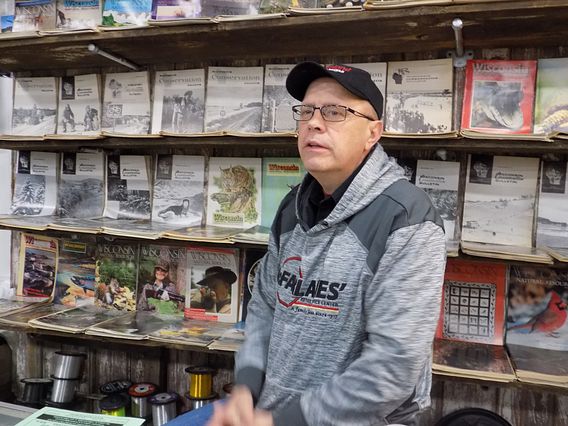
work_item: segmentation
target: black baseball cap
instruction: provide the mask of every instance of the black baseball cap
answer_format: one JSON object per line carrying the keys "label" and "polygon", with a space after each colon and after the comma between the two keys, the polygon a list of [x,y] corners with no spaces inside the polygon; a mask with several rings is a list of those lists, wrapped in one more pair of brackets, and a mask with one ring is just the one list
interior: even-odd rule
{"label": "black baseball cap", "polygon": [[335,80],[351,93],[362,99],[369,101],[377,113],[379,119],[382,119],[383,103],[383,95],[372,80],[370,75],[367,71],[348,65],[331,65],[323,66],[315,62],[308,61],[297,64],[290,72],[286,81],[286,87],[289,93],[296,99],[302,101],[309,86],[314,80],[324,77],[329,77]]}

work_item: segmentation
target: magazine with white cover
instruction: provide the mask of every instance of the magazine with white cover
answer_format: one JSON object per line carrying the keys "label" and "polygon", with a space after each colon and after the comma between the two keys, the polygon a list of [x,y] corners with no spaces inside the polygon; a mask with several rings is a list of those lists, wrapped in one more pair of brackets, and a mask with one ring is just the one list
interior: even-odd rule
{"label": "magazine with white cover", "polygon": [[70,76],[60,77],[59,98],[57,113],[57,134],[74,135],[98,135],[100,132],[100,118],[101,102],[99,80],[99,76],[95,74],[87,74],[89,75]]}
{"label": "magazine with white cover", "polygon": [[41,136],[55,133],[56,121],[57,98],[55,77],[32,77],[28,78],[15,78],[14,98],[12,122],[12,135]]}
{"label": "magazine with white cover", "polygon": [[56,209],[57,193],[57,182],[56,178],[57,160],[57,153],[48,152],[22,151],[18,151],[14,189],[12,200],[11,213],[15,215],[36,216],[46,216],[53,215]]}
{"label": "magazine with white cover", "polygon": [[287,76],[294,65],[280,64],[265,64],[262,116],[262,132],[296,132],[296,122],[293,118],[292,110],[292,106],[300,103],[288,93],[285,85]]}
{"label": "magazine with white cover", "polygon": [[388,77],[386,91],[385,127],[385,132],[399,134],[443,134],[452,132],[453,78],[453,71],[452,58],[420,61],[388,62]]}
{"label": "magazine with white cover", "polygon": [[220,15],[257,15],[259,10],[260,0],[202,0],[202,9],[201,16],[214,17]]}
{"label": "magazine with white cover", "polygon": [[209,159],[209,168],[207,194],[207,216],[206,221],[207,225],[236,228],[247,228],[261,224],[261,186],[262,158],[222,157],[214,157]]}
{"label": "magazine with white cover", "polygon": [[[355,63],[347,64],[361,69],[362,69],[368,72],[371,76],[372,80],[380,91],[383,96],[383,99],[386,99],[387,70],[387,62],[372,62],[370,63]],[[383,103],[383,113],[384,111],[384,101]]]}
{"label": "magazine with white cover", "polygon": [[15,0],[5,0],[0,3],[0,33],[12,32],[13,28],[14,19],[15,11]]}
{"label": "magazine with white cover", "polygon": [[418,160],[416,170],[416,186],[423,189],[430,197],[433,203],[443,220],[446,237],[447,242],[459,241],[459,226],[455,226],[458,218],[458,196],[460,169],[460,163],[451,161]]}
{"label": "magazine with white cover", "polygon": [[70,31],[86,29],[94,29],[101,24],[102,14],[102,6],[103,0],[57,0],[57,7],[56,26],[58,30]]}
{"label": "magazine with white cover", "polygon": [[0,110],[4,112],[0,116],[0,135],[6,135],[11,133],[12,121],[13,102],[14,86],[14,78],[4,76],[0,76]]}
{"label": "magazine with white cover", "polygon": [[566,176],[568,164],[564,161],[543,161],[541,170],[540,191],[538,205],[536,240],[537,246],[565,248],[568,247],[568,189]]}
{"label": "magazine with white cover", "polygon": [[65,152],[61,154],[60,182],[59,183],[59,200],[58,205],[59,215],[63,217],[82,218],[100,217],[103,213],[104,207],[104,153],[102,152]]}
{"label": "magazine with white cover", "polygon": [[107,159],[107,178],[106,201],[105,205],[104,216],[115,219],[150,219],[151,215],[151,196],[149,176],[148,172],[150,159],[149,157],[140,155],[110,155]]}
{"label": "magazine with white cover", "polygon": [[468,241],[526,247],[532,247],[533,222],[535,207],[539,161],[539,158],[496,156],[477,154],[470,154],[468,161],[464,206],[462,232],[462,240]]}
{"label": "magazine with white cover", "polygon": [[15,15],[13,28],[12,32],[39,31],[56,29],[56,0],[16,0],[15,5]]}
{"label": "magazine with white cover", "polygon": [[146,25],[151,16],[152,6],[152,0],[105,0],[104,3],[103,10],[102,25],[106,27],[137,26],[142,26]]}
{"label": "magazine with white cover", "polygon": [[191,319],[202,320],[210,320],[222,322],[236,322],[239,308],[239,282],[238,277],[239,253],[238,249],[218,248],[191,246],[187,250],[187,257],[189,276],[186,297],[186,305],[184,316]]}
{"label": "magazine with white cover", "polygon": [[148,72],[142,70],[141,72],[123,73],[112,73],[106,74],[104,90],[103,103],[102,130],[111,134],[135,135],[148,134],[150,127],[150,103],[149,80]]}
{"label": "magazine with white cover", "polygon": [[206,106],[205,111],[205,131],[233,131],[249,133],[256,133],[260,132],[262,116],[263,67],[209,67],[208,72]]}
{"label": "magazine with white cover", "polygon": [[163,132],[178,134],[203,132],[205,104],[205,69],[192,69],[191,70],[157,71],[155,77],[153,101],[152,128],[152,134]]}
{"label": "magazine with white cover", "polygon": [[204,178],[205,160],[203,156],[174,155],[159,154],[157,158],[154,184],[153,188],[152,221],[159,223],[170,224],[177,227],[200,225],[202,223],[204,204]]}
{"label": "magazine with white cover", "polygon": [[169,20],[184,19],[199,18],[201,15],[201,6],[202,0],[152,0],[152,20]]}

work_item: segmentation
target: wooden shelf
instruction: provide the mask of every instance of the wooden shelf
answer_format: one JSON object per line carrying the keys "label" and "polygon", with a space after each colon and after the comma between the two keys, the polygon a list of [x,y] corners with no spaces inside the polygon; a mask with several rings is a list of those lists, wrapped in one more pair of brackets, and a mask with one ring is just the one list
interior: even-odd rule
{"label": "wooden shelf", "polygon": [[142,66],[179,63],[204,64],[212,61],[245,60],[261,61],[270,58],[320,57],[327,55],[339,56],[395,54],[438,50],[455,48],[454,35],[451,25],[452,18],[460,17],[464,23],[463,36],[466,50],[503,47],[540,47],[564,45],[568,39],[568,3],[562,0],[502,1],[476,3],[472,0],[473,4],[459,4],[447,6],[427,6],[390,10],[354,12],[329,15],[297,16],[280,19],[260,20],[166,27],[151,27],[94,33],[68,34],[19,39],[0,38],[0,71],[9,72],[29,71],[60,75],[71,69],[75,70],[112,67],[117,65],[87,50],[88,43],[95,43],[98,47]]}

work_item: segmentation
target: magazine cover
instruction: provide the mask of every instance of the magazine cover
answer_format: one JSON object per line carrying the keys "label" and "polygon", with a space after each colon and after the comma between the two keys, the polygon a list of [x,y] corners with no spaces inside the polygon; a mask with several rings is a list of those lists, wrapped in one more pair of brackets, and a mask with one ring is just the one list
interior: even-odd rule
{"label": "magazine cover", "polygon": [[152,221],[159,223],[170,224],[174,227],[193,226],[200,225],[203,217],[204,203],[204,178],[205,160],[203,156],[172,155],[157,155],[155,178],[153,190]]}
{"label": "magazine cover", "polygon": [[507,344],[507,348],[511,358],[515,366],[515,372],[519,381],[532,383],[566,387],[568,386],[568,352],[561,350],[550,350],[519,345]]}
{"label": "magazine cover", "polygon": [[154,311],[161,314],[184,314],[187,274],[186,248],[178,246],[146,245],[141,245],[140,252],[138,275],[138,285],[137,310],[146,311]]}
{"label": "magazine cover", "polygon": [[150,129],[150,105],[149,76],[147,70],[142,72],[120,73],[112,73],[106,74],[104,90],[103,102],[102,130],[108,133],[111,133],[139,135],[148,134]]}
{"label": "magazine cover", "polygon": [[461,128],[489,133],[518,134],[532,133],[535,79],[537,62],[533,60],[525,61],[491,60],[467,60]]}
{"label": "magazine cover", "polygon": [[566,213],[568,206],[568,189],[566,176],[568,165],[566,161],[551,161],[543,160],[541,168],[540,190],[538,202],[536,241],[538,247],[568,248],[568,217]]}
{"label": "magazine cover", "polygon": [[[380,91],[383,96],[383,99],[386,99],[387,70],[387,62],[371,62],[369,63],[352,63],[347,65],[353,66],[364,70],[368,72],[371,76],[372,80]],[[384,112],[384,101],[383,103],[383,114]]]}
{"label": "magazine cover", "polygon": [[0,33],[12,32],[13,28],[15,11],[15,0],[5,0],[0,3]]}
{"label": "magazine cover", "polygon": [[453,67],[451,58],[419,61],[389,62],[386,92],[385,132],[403,134],[426,134],[447,133],[452,131],[453,77]]}
{"label": "magazine cover", "polygon": [[134,26],[144,26],[151,17],[152,7],[152,0],[105,0],[104,4],[102,20],[102,25],[112,27],[133,25]]}
{"label": "magazine cover", "polygon": [[139,249],[138,245],[116,240],[112,243],[108,242],[99,243],[97,246],[97,255],[95,283],[95,304],[99,306],[121,310],[132,311],[136,310],[136,292],[137,276],[138,254]]}
{"label": "magazine cover", "polygon": [[262,197],[261,184],[261,174],[262,167],[260,158],[244,158],[212,157],[209,161],[207,212],[207,225],[238,228],[247,228],[260,224],[261,216],[261,201]]}
{"label": "magazine cover", "polygon": [[54,30],[56,26],[56,0],[15,0],[15,15],[13,28],[13,32],[34,31]]}
{"label": "magazine cover", "polygon": [[11,213],[15,215],[34,216],[48,216],[54,214],[56,209],[57,191],[56,171],[57,165],[57,154],[48,152],[22,151],[18,151],[17,158],[15,181],[12,199]]}
{"label": "magazine cover", "polygon": [[201,321],[193,319],[186,319],[182,317],[173,317],[164,322],[163,326],[149,333],[149,339],[162,342],[194,346],[205,347],[223,334],[229,328],[229,324],[218,323],[210,321]]}
{"label": "magazine cover", "polygon": [[196,18],[201,16],[201,4],[203,0],[152,0],[152,19],[157,20],[168,20],[179,19]]}
{"label": "magazine cover", "polygon": [[56,280],[56,285],[54,299],[54,303],[72,307],[86,305],[92,305],[94,302],[95,288],[96,246],[94,238],[89,239],[61,239],[59,247],[59,256]]}
{"label": "magazine cover", "polygon": [[234,131],[252,133],[260,132],[262,113],[263,67],[209,67],[208,72],[206,105],[205,110],[205,131]]}
{"label": "magazine cover", "polygon": [[108,319],[95,325],[91,326],[86,329],[85,334],[133,340],[142,340],[147,339],[150,333],[161,328],[166,327],[171,319],[167,316],[163,317],[154,314],[150,312],[139,311],[135,311]]}
{"label": "magazine cover", "polygon": [[287,76],[294,65],[276,64],[265,64],[262,115],[262,132],[296,132],[296,122],[293,118],[292,110],[292,106],[300,103],[290,95],[287,90],[285,84]]}
{"label": "magazine cover", "polygon": [[19,269],[17,283],[16,295],[48,299],[52,298],[55,286],[55,281],[57,269],[58,247],[58,241],[56,238],[40,235],[22,233],[21,236],[19,261]]}
{"label": "magazine cover", "polygon": [[59,98],[57,118],[57,134],[88,135],[96,135],[100,133],[100,113],[101,103],[99,83],[99,76],[95,74],[72,76],[60,77]]}
{"label": "magazine cover", "polygon": [[35,77],[31,78],[15,78],[14,100],[12,118],[12,135],[41,136],[55,133],[56,121],[57,98],[56,89],[56,79],[53,77]]}
{"label": "magazine cover", "polygon": [[103,213],[104,205],[104,153],[102,152],[63,152],[61,155],[61,161],[59,191],[59,214],[61,217],[84,218],[100,217]]}
{"label": "magazine cover", "polygon": [[102,6],[103,0],[57,0],[57,14],[56,25],[57,29],[64,30],[96,29],[97,26],[101,24],[102,14]]}
{"label": "magazine cover", "polygon": [[241,261],[241,275],[240,273],[242,300],[241,306],[242,304],[240,319],[242,321],[246,321],[248,305],[251,299],[256,277],[260,263],[266,252],[266,250],[246,249],[243,253]]}
{"label": "magazine cover", "polygon": [[120,314],[102,308],[90,305],[86,305],[68,309],[45,316],[30,320],[29,323],[32,327],[72,333],[82,333],[89,327],[107,320],[110,318]]}
{"label": "magazine cover", "polygon": [[568,132],[568,86],[566,83],[566,76],[568,72],[568,58],[552,58],[548,59],[538,59],[538,65],[536,91],[534,133],[543,133],[547,134],[555,132]]}
{"label": "magazine cover", "polygon": [[305,170],[302,162],[300,158],[286,157],[279,158],[275,157],[264,157],[262,161],[262,205],[261,209],[262,213],[261,224],[266,227],[270,227],[274,219],[276,212],[279,207],[282,200],[289,191],[301,182],[305,174]]}
{"label": "magazine cover", "polygon": [[539,161],[539,158],[495,156],[479,154],[471,154],[468,159],[462,230],[462,240],[468,241],[527,247],[532,247],[533,222],[535,207]]}
{"label": "magazine cover", "polygon": [[190,301],[189,307],[187,303],[184,315],[188,319],[209,320],[233,323],[237,322],[240,296],[238,275],[239,253],[238,249],[211,248],[207,247],[189,246],[187,252],[187,263],[189,271],[189,276],[186,299]]}
{"label": "magazine cover", "polygon": [[527,346],[545,349],[567,351],[568,347],[568,327],[566,321],[568,313],[566,309],[568,300],[568,271],[541,266],[519,265],[510,265],[507,317],[507,344]]}
{"label": "magazine cover", "polygon": [[220,15],[257,15],[260,3],[260,0],[202,0],[202,16],[213,17]]}
{"label": "magazine cover", "polygon": [[106,200],[104,216],[115,219],[150,219],[151,215],[151,195],[148,168],[150,157],[139,155],[109,155],[107,158],[107,183]]}
{"label": "magazine cover", "polygon": [[416,186],[423,189],[429,196],[443,220],[446,238],[447,241],[459,241],[459,226],[456,227],[456,221],[458,217],[458,199],[460,168],[460,162],[444,161],[418,160],[416,172]]}
{"label": "magazine cover", "polygon": [[159,134],[161,131],[174,134],[195,133],[203,132],[205,104],[205,69],[192,69],[191,70],[157,71],[155,76],[153,100],[152,129],[152,134]]}
{"label": "magazine cover", "polygon": [[436,334],[436,338],[500,345],[504,343],[507,268],[506,264],[448,259],[443,286],[441,314]]}

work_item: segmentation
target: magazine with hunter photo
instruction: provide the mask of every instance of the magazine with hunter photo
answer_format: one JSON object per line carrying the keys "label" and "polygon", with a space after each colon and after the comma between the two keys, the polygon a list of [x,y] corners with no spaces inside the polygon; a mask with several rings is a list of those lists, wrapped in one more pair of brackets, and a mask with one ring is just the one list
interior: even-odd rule
{"label": "magazine with hunter photo", "polygon": [[12,117],[12,135],[29,136],[42,136],[55,133],[56,125],[57,96],[56,89],[56,81],[55,77],[32,77],[28,78],[15,78],[14,99]]}
{"label": "magazine with hunter photo", "polygon": [[418,61],[388,62],[388,75],[386,91],[385,128],[385,133],[412,135],[430,135],[437,134],[446,135],[453,132],[452,124],[453,86],[453,70],[452,59],[442,59]]}
{"label": "magazine with hunter photo", "polygon": [[62,31],[94,30],[101,24],[102,14],[102,6],[103,0],[57,0],[57,5],[56,28]]}
{"label": "magazine with hunter photo", "polygon": [[152,10],[152,0],[130,0],[126,1],[122,0],[105,0],[104,2],[102,18],[102,27],[118,27],[143,26],[147,24],[148,19],[150,19]]}
{"label": "magazine with hunter photo", "polygon": [[15,0],[15,14],[13,28],[12,32],[44,31],[47,30],[54,30],[56,27],[56,0]]}
{"label": "magazine with hunter photo", "polygon": [[531,157],[497,156],[481,154],[469,154],[464,203],[462,231],[462,240],[467,241],[525,247],[532,247],[533,227],[533,220],[535,212],[539,159]]}
{"label": "magazine with hunter photo", "polygon": [[16,295],[23,297],[31,297],[47,299],[52,299],[55,286],[58,258],[58,241],[56,238],[40,235],[21,233],[20,246],[20,252],[18,260],[18,269]]}
{"label": "magazine with hunter photo", "polygon": [[205,69],[192,69],[191,70],[157,71],[155,76],[153,100],[152,127],[152,134],[176,134],[199,133],[203,132],[204,124],[205,100]]}
{"label": "magazine with hunter photo", "polygon": [[58,190],[56,177],[57,161],[57,153],[48,152],[22,151],[18,151],[17,159],[17,163],[15,167],[15,176],[14,191],[12,197],[11,212],[13,215],[30,216],[46,216],[53,215],[56,209],[57,195]]}
{"label": "magazine with hunter photo", "polygon": [[137,310],[152,311],[162,314],[176,314],[183,315],[185,305],[187,274],[186,248],[178,246],[150,245],[140,245],[140,253],[138,269],[138,285]]}
{"label": "magazine with hunter photo", "polygon": [[292,110],[292,106],[298,104],[298,101],[291,96],[288,92],[285,85],[286,79],[290,71],[295,65],[277,64],[265,64],[262,115],[262,132],[270,132],[275,133],[279,132],[288,133],[295,133],[296,129],[296,122],[293,118]]}
{"label": "magazine with hunter photo", "polygon": [[107,308],[113,308],[118,310],[133,311],[136,309],[137,280],[137,270],[139,249],[138,244],[134,244],[123,241],[115,240],[113,243],[106,242],[97,244],[97,251],[95,295],[95,305]]}
{"label": "magazine with hunter photo", "polygon": [[58,209],[60,217],[85,218],[99,217],[103,214],[105,197],[104,196],[104,154],[101,150],[100,152],[62,152],[61,159],[60,178],[58,196]]}
{"label": "magazine with hunter photo", "polygon": [[151,194],[149,176],[149,171],[150,157],[139,155],[109,155],[107,158],[107,180],[106,201],[104,213],[105,217],[116,219],[150,219],[151,215]]}
{"label": "magazine with hunter photo", "polygon": [[212,157],[209,161],[209,169],[207,193],[207,216],[206,221],[208,225],[237,228],[248,228],[260,224],[261,216],[261,201],[262,197],[261,184],[262,167],[260,158],[224,157]]}
{"label": "magazine with hunter photo", "polygon": [[566,161],[551,161],[543,160],[541,168],[540,190],[538,202],[538,207],[536,237],[537,247],[568,248],[568,217],[566,213],[568,210],[568,185],[566,177],[568,165]]}
{"label": "magazine with hunter photo", "polygon": [[468,135],[467,131],[472,131],[477,135],[485,133],[518,135],[531,133],[533,129],[533,108],[537,62],[533,60],[467,60],[461,127],[463,135]]}
{"label": "magazine with hunter photo", "polygon": [[64,239],[60,240],[59,249],[59,256],[56,280],[56,285],[54,297],[54,303],[71,307],[94,304],[95,287],[96,251],[96,244],[95,240],[92,236],[90,239]]}
{"label": "magazine with hunter photo", "polygon": [[205,161],[204,156],[172,155],[158,154],[157,159],[153,190],[152,221],[165,224],[172,225],[172,228],[179,227],[201,225],[203,216],[204,204],[204,179]]}
{"label": "magazine with hunter photo", "polygon": [[187,252],[187,262],[189,273],[188,285],[186,291],[186,298],[189,302],[185,309],[184,316],[189,319],[208,320],[233,323],[237,322],[240,296],[238,275],[239,253],[238,249],[201,247],[197,246],[189,246]]}
{"label": "magazine with hunter photo", "polygon": [[112,73],[106,74],[105,79],[103,102],[102,129],[106,134],[127,136],[140,135],[148,135],[150,128],[150,113],[151,107],[150,102],[149,79],[149,75],[147,71],[123,73]]}
{"label": "magazine with hunter photo", "polygon": [[99,80],[99,76],[95,74],[87,74],[89,75],[70,76],[60,77],[59,86],[59,96],[57,126],[57,135],[73,135],[73,137],[89,136],[91,137],[100,135],[100,118],[101,102]]}
{"label": "magazine with hunter photo", "polygon": [[213,66],[208,68],[207,92],[205,110],[205,132],[230,131],[245,133],[256,133],[260,132],[262,116],[263,74],[263,67],[219,67]]}
{"label": "magazine with hunter photo", "polygon": [[538,64],[536,88],[535,113],[534,133],[553,134],[557,132],[564,133],[568,133],[568,87],[565,76],[568,72],[568,58],[550,58],[546,59],[539,59]]}

